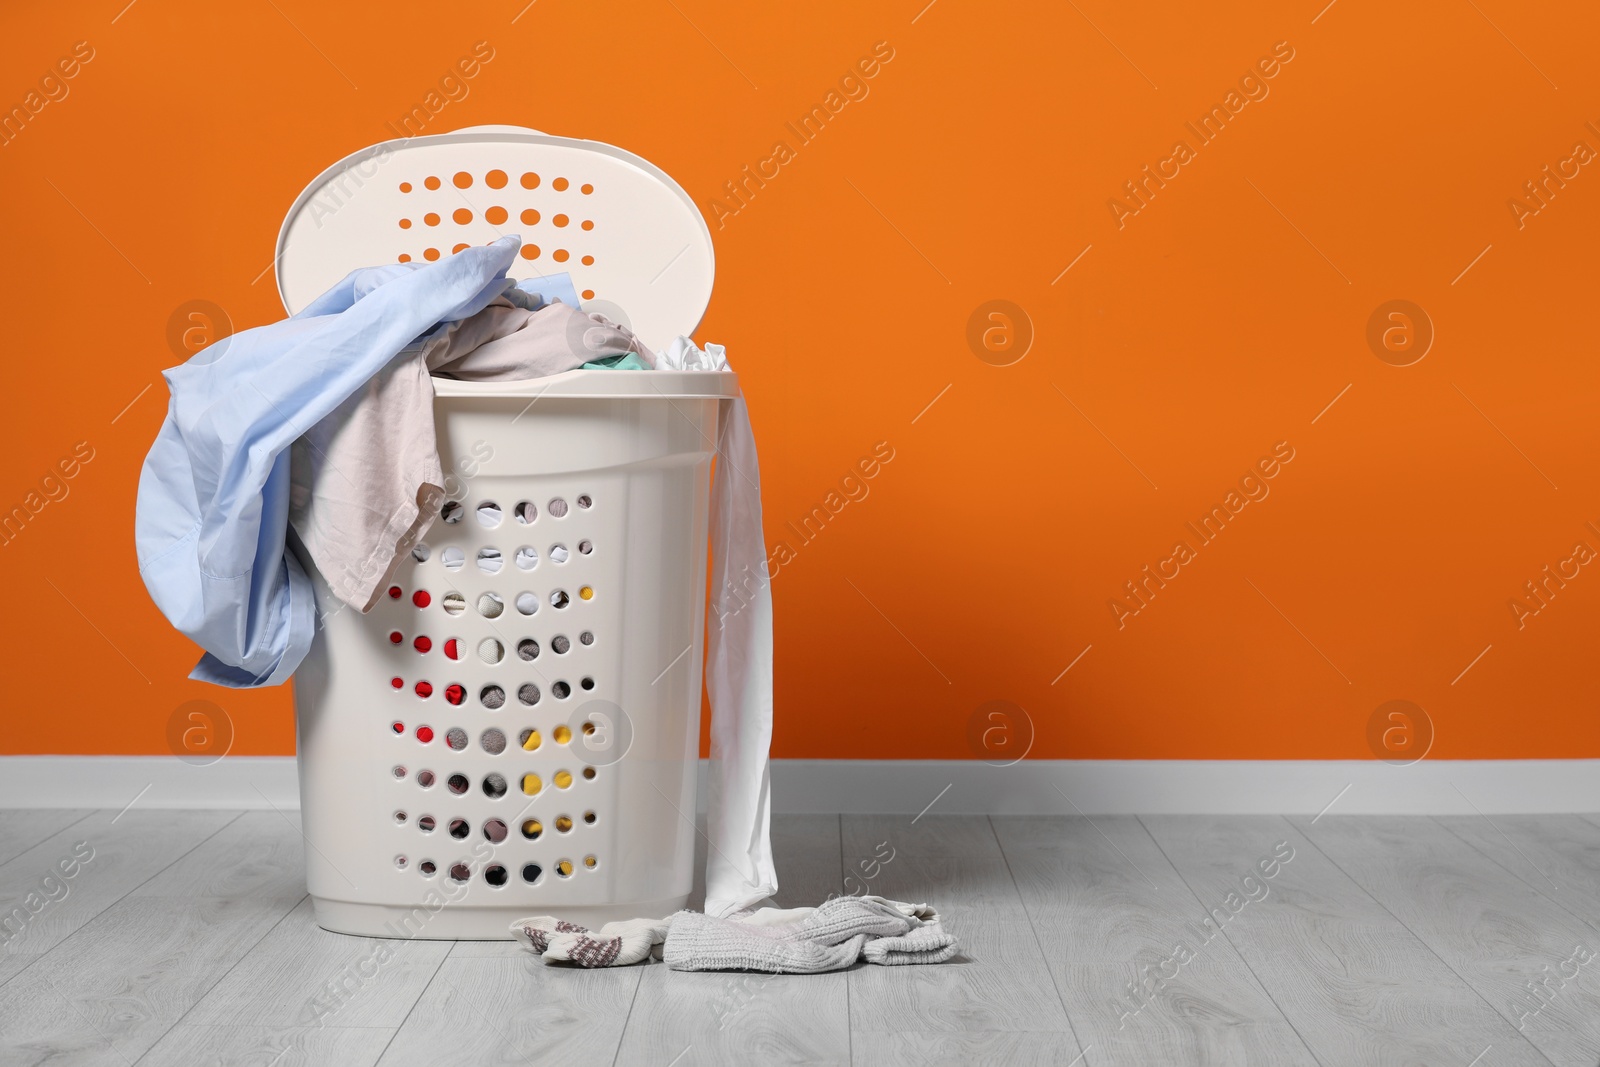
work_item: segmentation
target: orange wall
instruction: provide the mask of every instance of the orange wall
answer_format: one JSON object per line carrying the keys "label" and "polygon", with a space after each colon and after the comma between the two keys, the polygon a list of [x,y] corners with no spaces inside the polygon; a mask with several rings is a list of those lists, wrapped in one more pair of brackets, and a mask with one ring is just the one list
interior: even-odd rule
{"label": "orange wall", "polygon": [[[213,300],[242,328],[281,316],[268,266],[281,216],[305,182],[331,162],[378,139],[481,40],[495,56],[425,132],[503,121],[627,146],[673,173],[714,220],[720,283],[699,338],[726,342],[742,375],[763,451],[769,538],[795,549],[776,577],[780,757],[969,757],[974,710],[991,699],[1020,704],[1037,728],[1033,756],[1067,758],[1369,758],[1368,720],[1386,700],[1414,701],[1433,721],[1435,758],[1600,756],[1594,641],[1600,621],[1600,567],[1585,566],[1534,616],[1508,605],[1543,568],[1600,546],[1594,287],[1600,166],[1582,166],[1537,213],[1507,206],[1529,180],[1600,143],[1594,8],[1457,2],[1179,5],[901,4],[537,3],[340,5],[292,0],[234,5],[114,0],[86,5],[7,5],[0,17],[0,104],[18,103],[81,40],[94,56],[0,153],[11,385],[0,506],[24,504],[51,467],[85,441],[94,457],[5,547],[4,675],[12,713],[0,749],[14,753],[161,753],[172,709],[194,698],[217,701],[236,723],[236,754],[292,751],[290,691],[231,694],[184,680],[197,653],[153,608],[136,573],[131,525],[138,468],[163,416],[168,318],[186,300]],[[1394,367],[1368,347],[1368,317],[1394,298],[1420,305],[1437,333],[1423,360]],[[968,318],[990,299],[1020,306],[1037,336],[1020,362],[995,367],[968,347]],[[788,531],[881,441],[895,457],[810,545]],[[809,145],[787,129],[881,41],[894,55]],[[1208,546],[1187,529],[1282,441],[1294,455]],[[1209,144],[1187,129],[1275,48],[1292,56]],[[1123,626],[1108,602],[1183,539],[1195,556]],[[793,155],[735,214],[722,184],[772,156],[781,138]],[[1169,159],[1179,139],[1194,153],[1135,214],[1122,184]]]}

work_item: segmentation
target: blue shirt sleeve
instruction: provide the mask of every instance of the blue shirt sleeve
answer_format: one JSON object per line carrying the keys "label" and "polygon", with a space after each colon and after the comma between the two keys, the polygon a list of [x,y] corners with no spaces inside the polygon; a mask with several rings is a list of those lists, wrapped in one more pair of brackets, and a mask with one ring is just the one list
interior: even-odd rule
{"label": "blue shirt sleeve", "polygon": [[171,396],[168,413],[141,473],[136,512],[136,542],[141,574],[156,605],[174,626],[206,650],[190,677],[236,688],[278,685],[290,676],[312,646],[316,617],[311,581],[292,553],[286,551],[290,445],[435,324],[469,316],[505,291],[520,238],[508,237],[423,267],[371,268],[354,272],[291,319],[226,337],[164,374]]}

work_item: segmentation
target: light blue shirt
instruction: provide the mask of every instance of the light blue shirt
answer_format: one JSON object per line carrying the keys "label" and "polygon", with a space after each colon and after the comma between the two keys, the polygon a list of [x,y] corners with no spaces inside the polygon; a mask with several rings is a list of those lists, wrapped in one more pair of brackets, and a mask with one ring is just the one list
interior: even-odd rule
{"label": "light blue shirt", "polygon": [[[510,236],[427,265],[395,265],[357,270],[292,318],[236,334],[206,348],[184,364],[163,372],[171,394],[168,415],[142,469],[136,509],[136,542],[141,575],[155,603],[174,626],[206,650],[190,678],[238,688],[281,684],[292,674],[311,647],[316,619],[311,581],[286,546],[289,503],[289,450],[292,443],[356,391],[411,343],[440,323],[468,317],[514,286],[505,276],[522,241]],[[524,283],[523,289],[567,298],[571,282],[562,276]]]}

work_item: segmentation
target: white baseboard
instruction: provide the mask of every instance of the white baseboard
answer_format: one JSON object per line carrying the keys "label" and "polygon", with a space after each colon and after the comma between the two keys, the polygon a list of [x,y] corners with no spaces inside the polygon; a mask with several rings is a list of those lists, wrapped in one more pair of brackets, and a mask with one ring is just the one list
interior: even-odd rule
{"label": "white baseboard", "polygon": [[140,807],[171,809],[297,809],[300,804],[295,757],[229,757],[205,767],[190,765],[170,756],[0,756],[0,808],[70,808],[119,810],[135,801]]}
{"label": "white baseboard", "polygon": [[[1028,761],[1005,768],[969,761],[774,760],[772,774],[775,813],[992,814],[1317,814],[1431,814],[1600,812],[1600,760],[1427,761],[1403,768],[1373,761]],[[121,808],[133,802],[149,808],[296,808],[300,803],[293,757],[229,757],[209,767],[192,767],[172,757],[65,756],[0,756],[0,808]]]}

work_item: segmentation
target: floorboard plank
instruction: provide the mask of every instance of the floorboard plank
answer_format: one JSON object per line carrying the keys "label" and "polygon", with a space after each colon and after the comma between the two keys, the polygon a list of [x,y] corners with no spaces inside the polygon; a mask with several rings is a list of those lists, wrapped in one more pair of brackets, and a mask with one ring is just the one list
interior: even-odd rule
{"label": "floorboard plank", "polygon": [[[1592,1067],[1600,1058],[1600,985],[1592,975],[1600,970],[1600,955],[1592,958],[1587,984],[1575,963],[1566,981],[1557,974],[1578,945],[1600,953],[1593,930],[1539,892],[1432,819],[1423,817],[1330,817],[1302,830],[1349,876],[1391,912],[1558,1067]],[[1553,978],[1541,987],[1547,996],[1536,995],[1527,983]]]}
{"label": "floorboard plank", "polygon": [[395,1033],[391,1028],[250,1026],[246,1025],[193,1025],[186,1023],[174,1027],[146,1055],[143,1062],[154,1067],[351,1067],[373,1067]]}
{"label": "floorboard plank", "polygon": [[[1275,816],[1147,816],[1140,819],[1215,921],[1268,993],[1318,1059],[1326,1065],[1467,1064],[1492,1045],[1495,1064],[1545,1064],[1546,1058],[1410,931],[1307,841],[1297,828]],[[1272,879],[1262,879],[1260,862],[1280,859]]]}
{"label": "floorboard plank", "polygon": [[[109,1044],[101,1060],[125,1065],[143,1055],[304,896],[303,845],[298,828],[274,812],[247,812],[95,917],[39,959],[24,976],[0,989],[0,1047],[37,1039],[39,1034],[93,1032]],[[36,990],[48,987],[58,998],[54,1004],[37,999]]]}
{"label": "floorboard plank", "polygon": [[[855,1036],[856,1063],[866,1067],[971,1067],[976,1064],[1016,1067],[1075,1067],[1087,1061],[1077,1049],[1075,1037],[1071,1032],[967,1032],[883,1031],[862,1033]],[[1161,1061],[1149,1060],[1144,1067]]]}
{"label": "floorboard plank", "polygon": [[[850,1062],[850,1034],[845,973],[799,976],[676,972],[656,963],[643,968],[617,1064],[659,1067],[671,1058],[662,1051],[692,1048],[678,1067],[690,1064],[813,1064],[846,1065]],[[778,869],[780,907],[816,906],[841,889],[839,818],[835,816],[775,816],[771,839]]]}
{"label": "floorboard plank", "polygon": [[[529,954],[519,958],[447,958],[379,1061],[381,1067],[439,1067],[444,1064],[502,1065],[550,1065],[611,1064],[615,1058],[642,967],[585,970],[547,965]],[[659,1062],[668,1063],[672,1053],[666,1053]]]}
{"label": "floorboard plank", "polygon": [[[1075,1030],[1093,1065],[1166,1063],[1217,1064],[1255,1062],[1316,1067],[1316,1059],[1227,940],[1218,936],[1202,946],[1186,924],[1202,922],[1205,912],[1142,825],[1135,817],[1069,817],[994,817],[994,825]],[[1173,949],[1182,941],[1197,950],[1189,964],[1177,963]],[[1147,979],[1152,992],[1129,994]]]}
{"label": "floorboard plank", "polygon": [[[0,987],[123,897],[239,817],[239,812],[197,811],[132,811],[101,811],[67,826],[0,867],[0,922],[11,916],[10,923],[0,930]],[[61,861],[67,861],[74,876],[46,886],[46,878],[61,875]],[[16,908],[36,909],[17,932]],[[70,864],[84,856],[90,857],[73,868]]]}
{"label": "floorboard plank", "polygon": [[1600,914],[1594,903],[1600,900],[1600,826],[1578,815],[1531,815],[1459,816],[1435,817],[1435,821],[1482,852],[1534,890],[1556,902],[1587,925],[1596,940],[1585,944],[1600,952]]}
{"label": "floorboard plank", "polygon": [[250,1025],[281,1028],[311,1026],[397,1029],[453,945],[448,941],[381,939],[331,933],[316,926],[312,903],[308,897],[274,928],[187,1014],[183,1023],[203,1026]]}
{"label": "floorboard plank", "polygon": [[842,818],[845,868],[852,878],[849,888],[899,900],[932,904],[960,941],[960,954],[944,964],[906,967],[859,966],[848,974],[852,1032],[1042,1031],[1056,1033],[1073,1031],[988,818],[927,815],[919,817],[854,815]]}
{"label": "floorboard plank", "polygon": [[74,810],[64,809],[0,809],[0,866],[94,813],[92,809]]}

